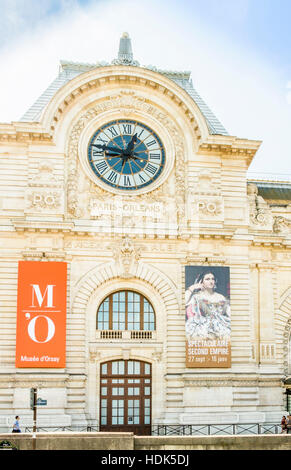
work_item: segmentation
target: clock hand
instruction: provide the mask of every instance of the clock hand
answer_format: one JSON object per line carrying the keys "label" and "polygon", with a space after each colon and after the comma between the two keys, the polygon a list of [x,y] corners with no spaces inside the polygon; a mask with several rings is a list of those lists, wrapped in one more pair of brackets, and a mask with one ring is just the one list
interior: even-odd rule
{"label": "clock hand", "polygon": [[128,159],[124,158],[122,164],[121,175],[123,172],[123,171],[125,164],[127,160]]}
{"label": "clock hand", "polygon": [[105,152],[105,157],[109,156],[110,157],[119,157],[124,158],[124,155],[120,153],[115,153]]}
{"label": "clock hand", "polygon": [[130,158],[137,160],[144,160],[148,161],[148,159],[144,157],[136,156],[136,153],[132,153],[134,154],[130,155]]}
{"label": "clock hand", "polygon": [[131,139],[125,150],[125,151],[128,155],[129,152],[131,154],[133,150],[134,146],[135,142],[136,144],[137,138],[137,134],[135,134]]}
{"label": "clock hand", "polygon": [[104,145],[96,144],[92,144],[92,146],[100,149],[106,150],[110,150],[116,152],[123,153],[124,155],[124,150],[122,149],[119,150],[117,147],[108,146]]}

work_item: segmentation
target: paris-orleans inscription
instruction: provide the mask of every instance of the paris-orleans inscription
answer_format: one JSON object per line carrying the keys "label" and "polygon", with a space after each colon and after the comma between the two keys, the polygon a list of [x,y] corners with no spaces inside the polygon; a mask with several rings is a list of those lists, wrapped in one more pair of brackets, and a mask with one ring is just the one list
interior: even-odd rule
{"label": "paris-orleans inscription", "polygon": [[162,219],[165,214],[164,204],[156,202],[150,203],[145,202],[141,203],[128,201],[123,201],[122,198],[115,198],[113,199],[109,199],[105,202],[97,199],[91,199],[89,204],[90,208],[90,215],[93,217],[99,217],[103,215],[128,216],[133,216],[131,215],[139,216],[152,217],[156,219]]}

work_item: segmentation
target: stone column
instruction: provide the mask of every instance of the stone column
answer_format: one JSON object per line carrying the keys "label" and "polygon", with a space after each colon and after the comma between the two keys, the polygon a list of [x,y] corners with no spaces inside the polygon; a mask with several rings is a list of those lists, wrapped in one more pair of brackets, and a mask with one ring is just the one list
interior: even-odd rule
{"label": "stone column", "polygon": [[259,339],[259,364],[268,363],[274,363],[276,359],[275,340],[274,309],[275,309],[274,300],[274,290],[273,275],[274,265],[264,264],[258,264],[258,313],[259,327],[258,331]]}

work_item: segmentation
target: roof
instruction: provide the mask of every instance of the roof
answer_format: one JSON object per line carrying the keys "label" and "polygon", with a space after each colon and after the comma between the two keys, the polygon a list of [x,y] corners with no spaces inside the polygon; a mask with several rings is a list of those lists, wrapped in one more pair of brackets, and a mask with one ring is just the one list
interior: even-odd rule
{"label": "roof", "polygon": [[286,202],[291,201],[291,182],[276,181],[248,180],[248,183],[251,184],[252,183],[256,185],[258,189],[258,194],[264,198],[265,200],[277,202]]}
{"label": "roof", "polygon": [[[112,65],[122,65],[139,66],[138,62],[133,60],[130,38],[125,32],[120,40],[118,59],[113,60],[111,64],[104,62],[99,62],[95,64],[69,62],[65,61],[60,61],[60,69],[58,77],[54,80],[44,92],[20,119],[22,121],[39,122],[42,112],[59,89],[75,77],[92,69]],[[162,70],[152,66],[144,66],[145,69],[149,69],[165,76],[186,91],[197,105],[205,118],[210,134],[229,135],[227,131],[206,104],[193,86],[191,78],[191,73],[187,71],[178,71]]]}

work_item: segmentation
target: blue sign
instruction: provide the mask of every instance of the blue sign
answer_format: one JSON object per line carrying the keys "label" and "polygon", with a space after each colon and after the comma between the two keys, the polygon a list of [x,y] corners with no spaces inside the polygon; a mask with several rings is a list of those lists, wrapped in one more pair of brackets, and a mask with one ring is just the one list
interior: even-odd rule
{"label": "blue sign", "polygon": [[36,404],[38,406],[48,405],[47,404],[47,400],[43,400],[42,398],[38,398]]}

